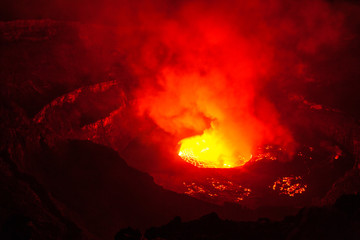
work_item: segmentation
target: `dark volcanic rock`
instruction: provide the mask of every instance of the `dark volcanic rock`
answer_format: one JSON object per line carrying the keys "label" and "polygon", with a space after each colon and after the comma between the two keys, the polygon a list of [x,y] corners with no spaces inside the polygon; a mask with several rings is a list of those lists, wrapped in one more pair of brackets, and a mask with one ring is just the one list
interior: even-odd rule
{"label": "dark volcanic rock", "polygon": [[29,161],[38,161],[32,172],[57,200],[63,204],[65,212],[81,226],[102,238],[109,239],[121,227],[133,226],[142,229],[155,225],[161,224],[178,215],[190,220],[206,213],[220,208],[203,202],[184,195],[165,190],[155,184],[150,176],[128,166],[118,155],[114,150],[88,141],[71,140],[60,144],[50,149],[44,146],[44,150],[30,157]]}
{"label": "dark volcanic rock", "polygon": [[[0,65],[0,77],[2,81],[1,95],[23,108],[29,118],[34,117],[42,108],[55,99],[82,87],[92,85],[117,79],[134,81],[124,67],[121,55],[106,47],[109,43],[111,34],[106,28],[97,29],[96,27],[90,28],[80,24],[71,22],[59,22],[48,20],[32,20],[20,21],[0,22]],[[91,42],[99,40],[102,44],[100,49],[100,43]]]}
{"label": "dark volcanic rock", "polygon": [[115,235],[115,240],[141,240],[142,235],[140,231],[138,230],[133,229],[129,227],[121,230]]}
{"label": "dark volcanic rock", "polygon": [[88,239],[92,239],[89,235],[85,235],[72,221],[64,217],[54,203],[46,190],[32,177],[19,171],[16,166],[9,158],[8,154],[2,152],[0,158],[0,239]]}
{"label": "dark volcanic rock", "polygon": [[[359,239],[360,235],[359,202],[359,195],[348,195],[340,198],[337,202],[334,207],[313,208],[304,208],[295,216],[291,217],[287,217],[283,220],[278,222],[273,222],[268,219],[260,219],[256,222],[238,222],[222,220],[214,213],[193,221],[187,222],[183,222],[178,218],[163,226],[149,229],[145,234],[145,238],[149,240],[153,239],[174,240],[194,240],[201,239],[205,240],[250,239],[325,239]],[[356,219],[353,217],[355,212],[357,215]]]}

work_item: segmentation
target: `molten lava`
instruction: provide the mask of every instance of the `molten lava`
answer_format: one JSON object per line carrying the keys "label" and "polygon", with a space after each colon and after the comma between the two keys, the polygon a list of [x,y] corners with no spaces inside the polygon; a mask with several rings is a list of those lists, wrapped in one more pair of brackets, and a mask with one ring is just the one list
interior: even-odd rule
{"label": "molten lava", "polygon": [[283,195],[287,195],[291,197],[293,197],[297,194],[301,194],[306,191],[307,187],[307,185],[300,182],[303,178],[300,176],[292,176],[288,177],[285,177],[277,179],[274,183],[272,187],[273,191],[279,191],[279,194]]}
{"label": "molten lava", "polygon": [[186,190],[184,193],[193,197],[207,201],[215,203],[222,204],[225,202],[236,202],[238,203],[248,198],[252,194],[252,190],[239,184],[226,179],[219,178],[213,177],[204,179],[206,180],[198,182],[200,181],[183,182],[183,186],[184,186]]}
{"label": "molten lava", "polygon": [[230,168],[244,165],[251,157],[251,153],[240,153],[234,149],[224,136],[222,136],[220,132],[213,128],[205,130],[203,134],[183,139],[179,143],[181,146],[178,154],[182,159],[191,164],[198,167],[203,168]]}

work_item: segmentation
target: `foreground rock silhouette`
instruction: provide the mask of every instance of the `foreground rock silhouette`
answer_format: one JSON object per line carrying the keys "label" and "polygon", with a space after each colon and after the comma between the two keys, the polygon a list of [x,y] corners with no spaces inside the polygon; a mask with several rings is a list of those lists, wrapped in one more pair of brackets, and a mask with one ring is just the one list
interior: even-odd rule
{"label": "foreground rock silhouette", "polygon": [[289,216],[280,221],[271,221],[265,218],[252,222],[238,222],[220,219],[216,213],[212,213],[204,216],[196,220],[183,223],[179,217],[174,218],[170,223],[160,227],[154,227],[146,231],[144,238],[150,240],[160,239],[165,240],[196,240],[200,239],[205,240],[256,239],[317,239],[360,239],[360,195],[344,195],[338,199],[333,206],[325,207],[315,207],[303,208],[296,216]]}

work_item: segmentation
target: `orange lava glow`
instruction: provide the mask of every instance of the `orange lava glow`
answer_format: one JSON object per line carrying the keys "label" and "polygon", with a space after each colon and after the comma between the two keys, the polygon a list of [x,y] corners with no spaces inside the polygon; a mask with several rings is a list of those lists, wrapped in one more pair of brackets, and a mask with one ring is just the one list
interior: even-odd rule
{"label": "orange lava glow", "polygon": [[301,183],[302,177],[300,176],[294,177],[290,176],[292,177],[286,177],[280,178],[276,181],[274,183],[272,187],[273,190],[275,191],[279,191],[279,194],[283,195],[287,195],[294,198],[295,194],[301,194],[306,191],[307,185]]}
{"label": "orange lava glow", "polygon": [[250,160],[251,156],[250,152],[247,152],[244,154],[245,151],[241,154],[234,150],[235,149],[228,146],[232,146],[227,143],[226,139],[217,131],[212,128],[211,129],[205,130],[203,134],[183,139],[179,143],[181,146],[178,154],[182,159],[191,164],[198,167],[205,168],[230,168],[244,165],[248,161]]}
{"label": "orange lava glow", "polygon": [[182,182],[186,190],[184,193],[193,197],[210,201],[215,203],[232,202],[240,202],[244,200],[249,197],[252,193],[251,189],[238,184],[228,180],[215,178],[206,178],[206,181],[202,182]]}

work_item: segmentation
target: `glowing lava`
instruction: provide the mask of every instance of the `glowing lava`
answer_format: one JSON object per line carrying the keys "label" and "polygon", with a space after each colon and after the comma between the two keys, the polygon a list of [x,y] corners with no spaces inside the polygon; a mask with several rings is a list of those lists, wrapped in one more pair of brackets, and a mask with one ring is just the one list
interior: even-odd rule
{"label": "glowing lava", "polygon": [[272,188],[275,192],[276,190],[280,192],[278,193],[282,195],[287,195],[291,197],[293,197],[297,194],[301,194],[306,191],[307,187],[307,185],[300,182],[302,179],[302,177],[300,176],[295,177],[293,176],[289,176],[291,177],[286,177],[280,178],[276,181],[274,183],[272,187]]}
{"label": "glowing lava", "polygon": [[203,168],[230,168],[244,165],[251,157],[251,153],[245,154],[241,154],[233,149],[226,139],[217,131],[212,128],[211,129],[205,130],[203,134],[183,139],[179,143],[181,146],[178,154],[182,159],[191,164],[198,167]]}

